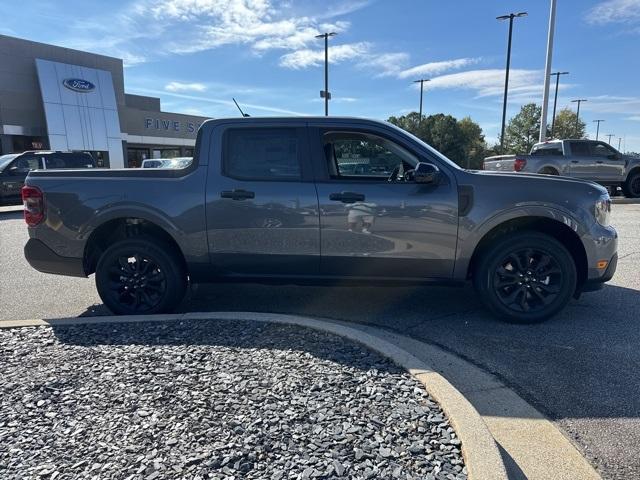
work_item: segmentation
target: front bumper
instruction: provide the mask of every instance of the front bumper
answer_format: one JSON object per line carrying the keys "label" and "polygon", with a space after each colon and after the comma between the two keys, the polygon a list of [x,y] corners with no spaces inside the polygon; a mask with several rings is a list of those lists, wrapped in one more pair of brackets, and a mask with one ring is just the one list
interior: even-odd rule
{"label": "front bumper", "polygon": [[609,262],[607,267],[603,275],[599,277],[589,279],[585,282],[580,290],[583,292],[597,291],[603,288],[605,282],[611,280],[614,275],[617,268],[618,254],[616,253]]}
{"label": "front bumper", "polygon": [[43,242],[35,238],[30,238],[27,242],[24,248],[25,257],[30,265],[35,269],[44,273],[48,273],[71,276],[86,277],[84,269],[83,260],[80,258],[63,257],[58,255]]}

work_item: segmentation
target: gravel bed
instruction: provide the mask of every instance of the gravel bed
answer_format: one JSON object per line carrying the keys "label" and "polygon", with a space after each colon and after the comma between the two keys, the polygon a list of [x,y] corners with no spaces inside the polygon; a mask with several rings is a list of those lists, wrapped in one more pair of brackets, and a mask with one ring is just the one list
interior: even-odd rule
{"label": "gravel bed", "polygon": [[460,442],[439,406],[412,377],[379,354],[337,336],[295,326],[243,321],[212,320],[22,328],[0,330],[0,479],[30,478],[61,479],[81,478],[164,479],[317,479],[340,478],[367,479],[467,479]]}

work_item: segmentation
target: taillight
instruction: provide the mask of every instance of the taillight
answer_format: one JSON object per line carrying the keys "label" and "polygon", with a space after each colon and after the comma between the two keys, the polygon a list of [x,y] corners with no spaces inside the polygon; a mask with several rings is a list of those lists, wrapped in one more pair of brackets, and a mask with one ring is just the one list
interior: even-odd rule
{"label": "taillight", "polygon": [[522,171],[526,165],[526,159],[520,158],[516,158],[513,165],[514,171]]}
{"label": "taillight", "polygon": [[43,221],[45,216],[44,203],[44,197],[42,192],[39,188],[25,185],[23,186],[21,191],[24,208],[24,218],[27,225],[32,227],[37,225]]}

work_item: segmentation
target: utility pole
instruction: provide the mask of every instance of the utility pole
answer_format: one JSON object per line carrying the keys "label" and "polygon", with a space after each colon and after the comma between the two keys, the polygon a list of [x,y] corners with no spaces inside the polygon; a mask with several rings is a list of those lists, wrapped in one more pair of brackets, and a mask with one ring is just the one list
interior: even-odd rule
{"label": "utility pole", "polygon": [[422,79],[418,80],[415,80],[414,83],[420,83],[420,95],[419,116],[419,121],[418,125],[420,125],[422,120],[423,104],[423,88],[424,82],[427,82],[431,80],[429,79]]}
{"label": "utility pole", "polygon": [[608,143],[610,146],[611,142],[611,138],[615,136],[614,134],[609,134],[605,135],[608,137]]}
{"label": "utility pole", "polygon": [[621,145],[622,137],[619,137],[618,146],[618,151],[622,150],[621,149]]}
{"label": "utility pole", "polygon": [[502,153],[503,151],[504,141],[504,137],[506,121],[507,100],[508,94],[509,73],[510,67],[513,23],[514,18],[527,16],[527,12],[521,12],[517,13],[511,13],[507,15],[496,17],[497,20],[504,20],[509,19],[508,41],[505,80],[502,121],[500,143]]}
{"label": "utility pole", "polygon": [[[552,63],[553,44],[555,27],[556,7],[556,0],[551,0],[548,34],[547,49],[546,56],[543,95],[543,99],[541,113],[540,131],[539,136],[539,141],[542,142],[546,140],[547,132],[547,115],[550,80],[550,75]],[[554,116],[553,120],[555,120],[555,104],[554,107]],[[556,84],[556,100],[557,98],[557,82]]]}
{"label": "utility pole", "polygon": [[568,72],[556,72],[549,75],[554,76],[556,76],[555,94],[554,101],[552,120],[551,135],[550,133],[551,138],[554,138],[554,133],[556,113],[557,99],[558,95],[559,79],[560,75],[565,75],[570,73]]}
{"label": "utility pole", "polygon": [[328,89],[328,41],[329,37],[337,35],[337,33],[333,32],[326,32],[315,37],[317,38],[324,38],[325,55],[324,70],[324,90],[320,92],[321,98],[324,98],[325,110],[325,116],[328,116],[328,103],[331,97],[331,95]]}
{"label": "utility pole", "polygon": [[597,141],[599,137],[599,131],[600,123],[606,121],[603,119],[597,119],[592,121],[595,123],[597,123],[597,127],[596,140]]}
{"label": "utility pole", "polygon": [[580,104],[583,102],[587,102],[589,100],[585,99],[575,99],[570,101],[573,103],[577,103],[576,123],[575,127],[577,132],[578,129],[579,123]]}

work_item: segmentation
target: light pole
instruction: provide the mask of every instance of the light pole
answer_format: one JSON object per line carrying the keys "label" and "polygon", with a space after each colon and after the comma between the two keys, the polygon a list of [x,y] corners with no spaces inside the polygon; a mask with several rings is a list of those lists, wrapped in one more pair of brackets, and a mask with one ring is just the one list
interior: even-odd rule
{"label": "light pole", "polygon": [[611,142],[611,138],[615,136],[614,134],[609,134],[605,135],[608,137],[608,143],[610,146]]}
{"label": "light pole", "polygon": [[419,116],[419,125],[421,124],[423,107],[423,88],[424,82],[427,82],[431,80],[429,79],[422,79],[418,80],[415,80],[414,83],[420,83],[420,95]]}
{"label": "light pole", "polygon": [[618,147],[618,151],[620,151],[621,147],[621,145],[622,137],[619,137]]}
{"label": "light pole", "polygon": [[[547,44],[544,79],[543,98],[541,111],[541,115],[539,137],[539,143],[547,140],[547,126],[548,102],[550,83],[550,75],[552,64],[553,43],[555,27],[556,7],[556,0],[551,0]],[[554,120],[555,118],[555,111],[554,113]]]}
{"label": "light pole", "polygon": [[579,121],[580,105],[582,102],[586,102],[589,100],[585,99],[575,99],[570,101],[573,103],[577,103],[576,123],[575,127],[576,129],[576,133],[578,131]]}
{"label": "light pole", "polygon": [[330,93],[328,89],[328,41],[329,37],[337,35],[337,32],[326,32],[322,34],[316,35],[316,38],[324,38],[325,53],[324,76],[324,89],[321,93],[321,98],[324,98],[325,102],[325,116],[328,116],[328,102],[331,97]]}
{"label": "light pole", "polygon": [[556,80],[555,91],[553,111],[552,121],[551,134],[551,138],[554,138],[554,132],[556,112],[557,100],[558,95],[559,79],[560,75],[565,75],[570,73],[568,72],[554,72],[556,73],[551,73],[550,76],[556,76]]}
{"label": "light pole", "polygon": [[597,119],[592,121],[595,123],[597,123],[597,127],[596,140],[597,141],[599,137],[599,131],[600,123],[606,121],[603,119]]}
{"label": "light pole", "polygon": [[503,106],[503,110],[500,143],[501,141],[501,151],[503,151],[504,140],[504,136],[506,120],[507,99],[508,93],[508,88],[511,52],[512,38],[513,22],[514,18],[527,16],[527,12],[521,12],[517,13],[509,13],[511,14],[496,17],[497,20],[504,20],[509,19],[508,43],[505,79],[505,84]]}

